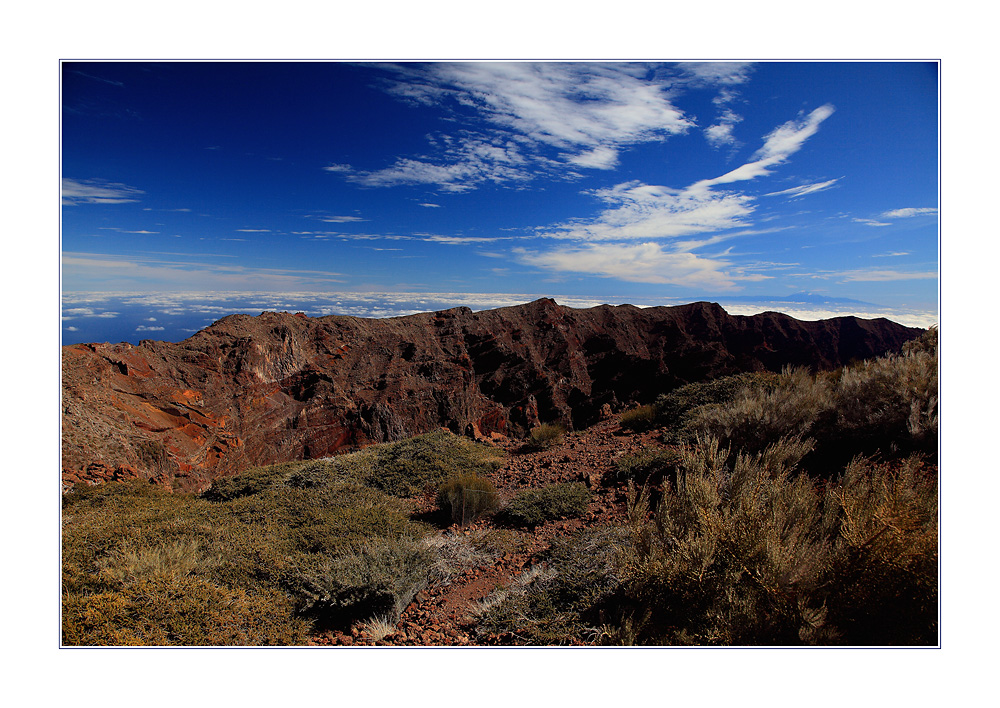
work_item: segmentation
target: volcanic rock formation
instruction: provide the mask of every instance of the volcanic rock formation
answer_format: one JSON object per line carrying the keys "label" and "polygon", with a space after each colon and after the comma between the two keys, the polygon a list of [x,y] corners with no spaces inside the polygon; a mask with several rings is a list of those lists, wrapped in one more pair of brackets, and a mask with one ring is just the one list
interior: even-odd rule
{"label": "volcanic rock formation", "polygon": [[863,321],[852,316],[806,323],[772,311],[750,317],[729,315],[719,305],[702,302],[676,307],[637,308],[629,305],[571,309],[544,298],[525,305],[475,313],[466,307],[389,319],[270,313],[228,316],[180,343],[144,341],[137,345],[84,344],[63,347],[62,466],[66,483],[141,476],[184,490],[203,489],[215,478],[254,465],[327,456],[444,427],[473,436],[499,434],[516,437],[542,422],[562,422],[568,429],[583,428],[599,419],[601,412],[652,401],[657,395],[687,383],[745,371],[779,371],[787,365],[826,369],[893,351],[922,332],[883,319]]}

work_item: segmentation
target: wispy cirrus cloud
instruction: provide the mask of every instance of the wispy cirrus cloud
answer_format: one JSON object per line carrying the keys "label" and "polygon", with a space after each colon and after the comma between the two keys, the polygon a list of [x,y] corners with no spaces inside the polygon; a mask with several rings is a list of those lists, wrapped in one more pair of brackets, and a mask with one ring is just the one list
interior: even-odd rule
{"label": "wispy cirrus cloud", "polygon": [[[519,262],[556,272],[572,272],[612,277],[630,281],[692,286],[728,290],[743,282],[768,278],[749,267],[742,268],[729,258],[729,253],[706,255],[703,249],[728,239],[761,232],[749,229],[757,197],[731,189],[720,190],[716,187],[766,176],[789,159],[833,112],[832,106],[824,106],[780,126],[764,137],[764,144],[746,164],[718,178],[701,180],[681,190],[634,181],[588,192],[610,206],[592,218],[573,220],[536,230],[539,237],[576,241],[583,245],[559,246],[542,251],[514,249]],[[838,180],[830,180],[773,193],[799,196],[829,188]]]}
{"label": "wispy cirrus cloud", "polygon": [[229,289],[243,289],[248,287],[296,290],[329,286],[334,283],[346,282],[339,273],[317,270],[247,267],[233,264],[163,258],[153,254],[124,255],[68,252],[63,254],[62,265],[64,287],[67,291],[86,290],[97,284],[116,282],[121,289],[193,290],[204,287],[206,283],[212,283],[214,287]]}
{"label": "wispy cirrus cloud", "polygon": [[519,249],[514,250],[522,263],[560,272],[586,273],[631,282],[677,285],[723,291],[733,290],[738,281],[759,281],[769,277],[761,274],[748,274],[732,269],[733,263],[722,259],[704,257],[688,252],[671,251],[655,241],[635,244],[586,244],[582,246],[541,252]]}
{"label": "wispy cirrus cloud", "polygon": [[800,150],[805,141],[816,133],[822,123],[834,113],[834,106],[827,104],[814,110],[807,115],[787,122],[777,128],[765,137],[764,145],[753,155],[751,161],[719,177],[700,181],[688,188],[692,190],[702,190],[717,185],[749,180],[764,176],[770,175],[775,168],[785,162],[796,152]]}
{"label": "wispy cirrus cloud", "polygon": [[869,270],[856,270],[837,273],[834,277],[840,278],[844,282],[883,282],[910,280],[937,279],[939,274],[935,271],[904,271],[881,269],[871,269]]}
{"label": "wispy cirrus cloud", "polygon": [[929,215],[938,213],[938,208],[903,208],[886,211],[879,216],[882,218],[894,219],[897,218],[911,218],[917,216]]}
{"label": "wispy cirrus cloud", "polygon": [[313,218],[328,223],[351,223],[367,221],[368,220],[358,216],[347,215],[310,214],[312,215],[307,215],[307,218]]}
{"label": "wispy cirrus cloud", "polygon": [[[679,69],[672,75],[657,75],[645,64],[527,63],[474,63],[386,66],[391,75],[385,84],[389,93],[412,103],[452,108],[456,121],[471,111],[486,127],[451,135],[440,134],[430,137],[434,155],[399,157],[390,167],[362,172],[344,164],[332,164],[324,169],[344,174],[352,182],[375,187],[409,184],[435,184],[444,191],[467,191],[485,182],[515,184],[529,180],[540,173],[567,178],[566,166],[604,170],[617,166],[621,149],[637,143],[657,141],[689,131],[696,123],[671,103],[670,90],[677,90]],[[721,81],[732,74],[735,65],[713,76],[706,68],[703,75],[684,74],[687,81]]]}
{"label": "wispy cirrus cloud", "polygon": [[123,184],[99,179],[77,180],[63,177],[61,187],[63,205],[98,204],[117,204],[139,202],[139,195],[145,194],[143,190]]}
{"label": "wispy cirrus cloud", "polygon": [[747,217],[753,210],[750,197],[732,193],[715,194],[707,190],[694,192],[634,181],[590,192],[594,196],[612,206],[591,220],[579,220],[556,225],[539,231],[540,236],[552,238],[596,241],[676,238],[711,231],[720,231],[748,225]]}
{"label": "wispy cirrus cloud", "polygon": [[768,193],[762,196],[786,196],[794,198],[827,190],[835,186],[841,178],[836,178],[831,180],[803,185],[775,192]]}

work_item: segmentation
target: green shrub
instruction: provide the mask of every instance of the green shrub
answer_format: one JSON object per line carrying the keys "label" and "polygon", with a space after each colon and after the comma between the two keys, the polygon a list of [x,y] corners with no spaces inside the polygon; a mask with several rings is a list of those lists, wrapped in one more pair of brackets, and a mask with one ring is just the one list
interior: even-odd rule
{"label": "green shrub", "polygon": [[527,442],[528,447],[534,449],[539,450],[546,449],[555,445],[561,441],[566,431],[562,425],[554,423],[546,423],[532,429],[529,434]]}
{"label": "green shrub", "polygon": [[480,444],[466,438],[441,430],[398,442],[367,448],[352,455],[361,472],[360,480],[367,485],[397,497],[410,497],[420,493],[427,487],[436,488],[451,478],[464,474],[486,475],[500,468],[503,463],[504,453],[496,448]]}
{"label": "green shrub", "polygon": [[467,474],[451,480],[447,482],[439,488],[437,496],[438,505],[444,511],[448,513],[453,521],[463,526],[473,521],[484,514],[494,511],[498,505],[498,496],[496,488],[489,479],[472,474]]}
{"label": "green shrub", "polygon": [[806,644],[933,644],[936,636],[936,481],[916,460],[880,467],[860,458],[821,494],[809,478],[795,470],[811,444],[792,439],[780,441],[755,454],[732,453],[715,439],[705,439],[696,446],[685,448],[676,490],[667,493],[651,515],[646,495],[633,492],[629,509],[633,538],[622,563],[622,583],[608,607],[614,613],[608,634],[612,643],[633,644],[791,645]]}
{"label": "green shrub", "polygon": [[535,526],[549,520],[565,517],[579,516],[586,512],[591,493],[583,483],[574,482],[550,485],[535,489],[527,489],[518,493],[501,512],[501,519],[507,523],[519,526]]}
{"label": "green shrub", "polygon": [[688,413],[697,407],[712,404],[725,404],[732,400],[744,389],[769,390],[777,384],[778,375],[770,372],[749,372],[719,378],[707,381],[687,384],[657,398],[655,404],[657,424],[674,429],[681,427]]}
{"label": "green shrub", "polygon": [[410,601],[427,583],[434,556],[426,546],[413,540],[399,539],[395,540],[375,539],[361,545],[356,551],[330,556],[312,555],[310,565],[299,570],[288,582],[293,594],[301,600],[300,608],[306,615],[317,618],[322,626],[332,625],[343,626],[353,621],[378,615],[397,619]]}
{"label": "green shrub", "polygon": [[477,635],[488,642],[550,646],[596,643],[602,634],[602,604],[619,586],[620,565],[617,558],[628,541],[627,531],[620,527],[604,526],[582,531],[564,539],[556,539],[551,547],[539,555],[539,562],[506,587],[499,589],[482,601],[474,611]]}
{"label": "green shrub", "polygon": [[937,447],[938,417],[938,392],[936,330],[930,330],[924,337],[911,343],[902,355],[889,355],[861,362],[827,374],[812,375],[803,370],[787,370],[767,384],[741,388],[727,402],[704,404],[690,409],[684,414],[682,426],[674,432],[677,439],[691,441],[700,436],[714,436],[736,448],[758,451],[786,436],[810,437],[816,441],[816,450],[809,462],[810,469],[827,474],[835,473],[857,454],[902,458],[914,452],[935,455]]}
{"label": "green shrub", "polygon": [[283,644],[304,642],[312,621],[351,623],[407,600],[410,589],[427,580],[433,554],[420,541],[431,528],[411,520],[411,504],[351,480],[360,475],[355,461],[346,456],[334,460],[278,465],[252,470],[220,481],[203,496],[166,492],[145,482],[113,483],[77,490],[63,498],[63,631],[66,644]]}
{"label": "green shrub", "polygon": [[613,484],[620,484],[631,481],[640,486],[648,484],[657,485],[667,481],[672,483],[675,477],[675,469],[681,460],[681,455],[675,449],[653,448],[645,448],[636,453],[625,455],[616,461],[613,473],[604,478]]}
{"label": "green shrub", "polygon": [[657,420],[657,415],[656,406],[651,405],[644,405],[622,413],[619,418],[621,427],[629,429],[637,432],[641,432],[649,430],[656,426]]}
{"label": "green shrub", "polygon": [[250,592],[237,588],[227,588],[197,577],[178,579],[152,577],[129,582],[118,590],[94,594],[66,596],[63,603],[63,644],[91,646],[143,646],[166,645],[197,646],[273,646],[299,644],[306,642],[309,623],[295,616],[291,602],[285,594],[277,591]]}
{"label": "green shrub", "polygon": [[685,420],[685,427],[689,437],[706,436],[716,437],[738,449],[759,451],[785,437],[791,436],[804,437],[811,433],[816,423],[834,415],[835,399],[826,379],[814,377],[804,369],[785,370],[774,384],[766,387],[743,388],[725,404],[711,404],[699,406],[688,413]]}

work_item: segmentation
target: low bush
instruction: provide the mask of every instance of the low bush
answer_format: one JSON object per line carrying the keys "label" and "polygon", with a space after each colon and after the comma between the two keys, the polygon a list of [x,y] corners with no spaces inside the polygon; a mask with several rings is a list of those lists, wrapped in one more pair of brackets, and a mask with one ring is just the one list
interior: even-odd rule
{"label": "low bush", "polygon": [[742,388],[727,403],[702,405],[690,411],[685,418],[685,428],[688,440],[700,435],[716,437],[735,448],[757,452],[785,437],[794,436],[802,438],[813,432],[813,428],[833,417],[836,405],[832,391],[825,379],[815,377],[803,369],[788,369],[772,383],[764,386]]}
{"label": "low bush", "polygon": [[657,485],[667,482],[673,483],[675,479],[675,471],[682,458],[678,451],[668,448],[645,448],[636,453],[624,455],[616,461],[614,469],[612,473],[605,475],[605,480],[613,484],[622,484],[630,481],[640,486],[645,485]]}
{"label": "low bush", "polygon": [[938,425],[937,329],[930,329],[923,337],[907,344],[902,354],[885,356],[857,363],[834,372],[813,375],[801,369],[787,370],[780,376],[742,387],[724,403],[701,404],[685,411],[679,428],[673,430],[674,439],[690,442],[700,436],[713,436],[736,448],[757,452],[787,436],[814,439],[816,451],[807,463],[811,470],[824,474],[835,474],[856,455],[882,455],[888,458],[902,459],[912,453],[936,454]]}
{"label": "low bush", "polygon": [[420,493],[427,487],[436,488],[448,480],[464,474],[486,475],[498,469],[503,463],[504,453],[496,448],[480,444],[466,438],[441,430],[397,442],[367,448],[351,456],[361,472],[360,482],[397,497],[409,497]]}
{"label": "low bush", "polygon": [[698,407],[713,404],[725,404],[732,400],[744,389],[762,390],[766,391],[777,385],[778,375],[770,372],[749,372],[688,384],[660,396],[656,400],[655,405],[657,424],[673,429],[679,429],[683,427],[687,414]]}
{"label": "low bush", "polygon": [[511,529],[486,529],[475,529],[467,533],[448,533],[430,536],[424,539],[425,545],[433,552],[435,560],[430,573],[432,581],[446,583],[454,576],[473,568],[494,565],[496,560],[505,555],[524,549],[528,535]]}
{"label": "low bush", "polygon": [[539,450],[546,449],[559,443],[565,434],[566,430],[562,425],[554,423],[547,423],[536,427],[531,430],[526,444],[529,448]]}
{"label": "low bush", "polygon": [[656,426],[657,422],[657,413],[655,405],[643,405],[622,413],[619,418],[621,427],[632,430],[636,432],[641,432],[649,430]]}
{"label": "low bush", "polygon": [[343,464],[309,462],[263,468],[222,480],[203,496],[164,492],[147,483],[107,484],[72,492],[63,499],[63,638],[65,644],[276,644],[303,643],[312,624],[351,623],[405,604],[428,575],[434,554],[420,542],[431,527],[411,521],[409,503],[353,481]]}
{"label": "low bush", "polygon": [[860,458],[822,493],[797,467],[811,443],[786,438],[758,453],[732,453],[712,437],[684,450],[677,486],[651,511],[646,494],[633,492],[630,505],[631,543],[622,561],[622,582],[609,606],[614,614],[607,636],[612,643],[635,644],[797,645],[802,644],[893,645],[934,644],[937,632],[936,479],[914,459],[891,465],[877,465]]}
{"label": "low bush", "polygon": [[488,642],[524,645],[559,646],[596,643],[602,635],[603,614],[602,604],[619,586],[620,567],[617,558],[628,541],[628,532],[620,527],[604,526],[582,531],[569,537],[555,540],[552,546],[539,556],[539,563],[512,583],[488,596],[473,610],[477,635]]}
{"label": "low bush", "polygon": [[524,490],[518,493],[500,513],[501,520],[512,525],[533,527],[546,521],[559,518],[579,516],[585,513],[590,499],[590,492],[582,482],[547,485],[541,488]]}
{"label": "low bush", "polygon": [[317,619],[322,626],[344,626],[352,621],[377,615],[397,619],[410,601],[427,584],[428,574],[434,559],[430,549],[414,540],[397,539],[393,540],[375,539],[361,545],[356,551],[330,556],[313,555],[308,567],[300,569],[288,583],[295,596],[301,599],[300,609],[309,616]]}
{"label": "low bush", "polygon": [[494,511],[498,506],[499,500],[496,488],[489,479],[473,474],[467,474],[451,480],[440,487],[437,496],[439,508],[448,513],[453,521],[464,526],[486,513]]}

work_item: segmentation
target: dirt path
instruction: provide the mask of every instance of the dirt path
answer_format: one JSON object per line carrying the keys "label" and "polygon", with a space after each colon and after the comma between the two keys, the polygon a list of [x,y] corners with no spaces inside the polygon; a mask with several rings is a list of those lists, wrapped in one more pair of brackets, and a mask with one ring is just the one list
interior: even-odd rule
{"label": "dirt path", "polygon": [[[469,568],[419,592],[402,614],[392,633],[379,637],[363,625],[356,625],[346,632],[331,631],[314,637],[312,645],[329,646],[462,646],[484,643],[475,636],[469,609],[497,588],[505,586],[532,566],[538,553],[549,547],[554,538],[571,534],[583,528],[623,521],[626,513],[626,491],[624,487],[606,484],[604,480],[618,458],[637,451],[644,446],[657,445],[655,433],[633,433],[622,430],[616,420],[608,420],[583,431],[566,435],[560,444],[544,451],[524,452],[510,446],[506,464],[491,476],[503,502],[521,490],[561,482],[585,482],[593,494],[584,517],[550,521],[531,530],[515,552],[507,553],[487,564]],[[439,532],[442,536],[469,535],[496,528],[488,517],[464,528],[453,526]],[[423,512],[431,511],[434,503],[431,497],[415,500]]]}

